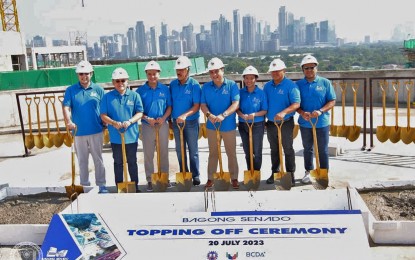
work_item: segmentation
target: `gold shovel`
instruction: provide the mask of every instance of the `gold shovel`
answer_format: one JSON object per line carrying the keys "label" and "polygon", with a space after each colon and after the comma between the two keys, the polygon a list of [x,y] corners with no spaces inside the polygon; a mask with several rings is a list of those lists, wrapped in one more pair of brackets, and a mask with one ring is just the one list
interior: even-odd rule
{"label": "gold shovel", "polygon": [[340,83],[342,95],[342,125],[337,127],[337,136],[342,137],[347,137],[349,129],[349,127],[345,125],[345,107],[346,93],[347,83],[341,82],[343,83]]}
{"label": "gold shovel", "polygon": [[413,81],[409,81],[405,83],[405,84],[407,91],[407,127],[401,127],[401,139],[403,143],[408,144],[415,140],[415,128],[411,128],[410,123],[410,109],[411,111],[410,104],[410,99],[411,93],[410,89],[413,85]]}
{"label": "gold shovel", "polygon": [[244,171],[244,184],[248,191],[252,190],[256,191],[259,187],[260,183],[260,178],[261,174],[259,170],[254,170],[253,151],[253,143],[252,130],[254,122],[254,119],[252,119],[252,123],[251,124],[247,122],[246,123],[249,129],[249,144],[250,164],[250,170],[248,170]]}
{"label": "gold shovel", "polygon": [[40,98],[36,96],[34,98],[34,102],[36,106],[37,115],[38,133],[38,134],[34,136],[34,141],[35,145],[38,149],[42,149],[44,147],[43,138],[41,133],[40,118],[39,106],[40,102]]}
{"label": "gold shovel", "polygon": [[125,145],[125,130],[123,131],[117,130],[120,134],[122,143],[122,148],[123,168],[123,182],[118,183],[117,186],[118,193],[136,193],[136,186],[135,182],[131,181],[128,181],[127,167],[127,163]]}
{"label": "gold shovel", "polygon": [[221,149],[221,141],[220,130],[221,124],[220,122],[217,128],[215,123],[213,125],[215,128],[216,132],[217,146],[218,152],[218,156],[220,172],[218,172],[214,173],[213,178],[214,176],[214,186],[215,190],[220,191],[225,191],[229,190],[230,182],[230,173],[228,172],[223,172],[222,160]]}
{"label": "gold shovel", "polygon": [[54,136],[54,135],[50,133],[50,124],[49,113],[49,109],[50,97],[46,96],[43,97],[43,98],[46,108],[46,113],[47,127],[47,131],[48,131],[46,135],[44,133],[43,138],[43,143],[44,143],[46,147],[51,148],[54,144],[53,140]]}
{"label": "gold shovel", "polygon": [[[64,144],[69,147],[71,147],[72,141],[73,143],[72,137],[69,132],[68,126],[66,126],[66,133],[63,134]],[[60,102],[63,110],[63,102],[64,96],[58,96],[58,99]]]}
{"label": "gold shovel", "polygon": [[353,126],[349,126],[349,130],[348,132],[347,139],[348,139],[352,142],[356,141],[360,135],[361,127],[356,125],[356,110],[357,104],[356,106],[357,100],[357,91],[359,86],[358,83],[353,83],[352,86],[353,93],[354,99],[353,97],[354,105],[354,122]]}
{"label": "gold shovel", "polygon": [[182,163],[182,172],[180,172],[176,173],[176,177],[177,187],[178,191],[185,192],[187,192],[191,190],[192,184],[192,173],[190,172],[186,172],[185,159],[185,154],[184,139],[183,132],[185,125],[185,121],[182,125],[181,127],[179,123],[177,123],[177,127],[179,128],[180,134],[181,153]]}
{"label": "gold shovel", "polygon": [[151,178],[153,186],[154,191],[158,192],[162,192],[166,191],[168,185],[168,181],[169,177],[168,173],[163,173],[161,172],[160,163],[160,153],[159,134],[159,130],[160,126],[159,125],[155,125],[154,127],[156,135],[156,140],[157,160],[157,164],[158,170],[156,173],[152,173]]}
{"label": "gold shovel", "polygon": [[[71,145],[71,179],[72,177],[71,185],[69,186],[65,186],[66,193],[69,199],[72,200],[76,199],[77,198],[79,194],[84,193],[84,191],[83,186],[77,185],[75,185],[75,157],[74,142],[74,138],[72,138],[73,142]],[[77,129],[75,128],[74,133],[74,137],[76,134]]]}
{"label": "gold shovel", "polygon": [[328,187],[329,179],[328,174],[328,170],[326,169],[321,169],[320,167],[320,163],[318,146],[316,130],[316,126],[318,119],[319,118],[316,118],[316,122],[314,124],[310,118],[310,121],[309,121],[312,126],[313,138],[314,144],[314,148],[316,160],[316,169],[310,171],[310,177],[313,187],[320,190],[325,189]]}
{"label": "gold shovel", "polygon": [[395,126],[390,126],[389,129],[389,140],[393,143],[398,143],[401,138],[401,127],[398,126],[398,116],[399,110],[398,112],[399,106],[398,108],[398,103],[399,95],[398,97],[399,87],[399,81],[397,81],[392,83],[392,86],[395,92]]}
{"label": "gold shovel", "polygon": [[31,149],[35,146],[34,137],[32,131],[31,111],[31,103],[32,99],[27,97],[26,96],[25,101],[26,102],[28,109],[28,119],[29,131],[29,135],[26,135],[25,138],[25,144],[26,148]]}
{"label": "gold shovel", "polygon": [[55,96],[51,96],[50,99],[51,101],[54,114],[55,121],[57,130],[57,132],[54,136],[53,141],[55,146],[58,147],[62,146],[64,140],[64,136],[60,131],[57,114],[55,104]]}
{"label": "gold shovel", "polygon": [[387,141],[388,140],[390,128],[387,126],[386,125],[386,90],[387,86],[388,86],[386,81],[380,81],[379,84],[380,87],[382,92],[382,107],[383,115],[382,113],[383,122],[381,126],[377,126],[376,133],[376,135],[379,141],[382,142],[382,143]]}
{"label": "gold shovel", "polygon": [[284,122],[284,120],[281,120],[281,122],[279,126],[275,120],[273,124],[277,127],[278,135],[279,160],[280,162],[280,171],[275,173],[274,172],[274,176],[275,186],[277,190],[290,190],[292,186],[292,174],[289,172],[285,172],[284,167],[283,155],[282,140],[282,134],[281,129]]}

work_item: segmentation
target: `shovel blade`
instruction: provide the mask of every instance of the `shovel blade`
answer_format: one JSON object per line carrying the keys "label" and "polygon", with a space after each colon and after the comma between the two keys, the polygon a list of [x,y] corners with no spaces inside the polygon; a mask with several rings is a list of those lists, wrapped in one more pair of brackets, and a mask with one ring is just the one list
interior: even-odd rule
{"label": "shovel blade", "polygon": [[198,138],[199,140],[202,136],[203,138],[203,124],[205,123],[200,123],[199,128]]}
{"label": "shovel blade", "polygon": [[258,190],[260,183],[260,171],[256,170],[255,169],[252,173],[250,170],[246,170],[245,172],[244,170],[244,185],[248,191],[253,190],[255,191]]}
{"label": "shovel blade", "polygon": [[389,127],[385,126],[378,126],[376,132],[377,139],[382,143],[387,141],[389,136],[389,131],[390,131]]}
{"label": "shovel blade", "polygon": [[107,128],[105,130],[104,128],[103,135],[103,142],[104,144],[108,144],[110,141],[109,132]]}
{"label": "shovel blade", "polygon": [[192,182],[192,173],[188,172],[178,172],[180,173],[176,173],[176,180],[177,190],[181,192],[186,192],[190,191],[193,183]]}
{"label": "shovel blade", "polygon": [[289,172],[276,172],[278,173],[274,173],[274,178],[275,186],[277,190],[290,190],[292,186],[292,180],[291,173]]}
{"label": "shovel blade", "polygon": [[[71,185],[69,186],[65,186],[66,193],[68,198],[72,200],[76,199],[79,195],[79,194],[84,193],[84,191],[83,186],[75,185]],[[75,196],[73,195],[76,194]]]}
{"label": "shovel blade", "polygon": [[230,173],[228,172],[224,172],[220,173],[220,172],[218,173],[214,173],[214,184],[215,190],[220,191],[228,191],[230,186]]}
{"label": "shovel blade", "polygon": [[153,186],[153,190],[156,192],[162,192],[166,191],[168,184],[168,177],[169,177],[167,173],[153,173],[151,176]]}
{"label": "shovel blade", "polygon": [[389,140],[393,143],[398,143],[401,138],[401,129],[400,127],[392,126],[394,127],[390,127],[389,138]]}
{"label": "shovel blade", "polygon": [[337,128],[339,128],[335,125],[330,125],[330,135],[333,136],[338,136]]}
{"label": "shovel blade", "polygon": [[299,125],[295,124],[293,130],[293,139],[295,139],[298,135],[299,129]]}
{"label": "shovel blade", "polygon": [[135,182],[122,182],[117,184],[117,189],[118,193],[136,193],[136,187]]}
{"label": "shovel blade", "polygon": [[348,126],[338,126],[337,129],[337,136],[342,137],[346,137],[348,136],[349,128]]}
{"label": "shovel blade", "polygon": [[415,128],[402,127],[401,130],[401,136],[400,136],[403,143],[408,144],[412,143],[413,139],[414,141],[415,133]]}
{"label": "shovel blade", "polygon": [[44,146],[43,139],[41,135],[36,135],[38,136],[34,136],[34,141],[35,145],[38,149],[42,149]]}
{"label": "shovel blade", "polygon": [[327,188],[329,183],[328,170],[326,169],[320,169],[311,170],[310,173],[310,179],[314,188],[318,190],[323,190]]}
{"label": "shovel blade", "polygon": [[356,141],[358,138],[360,134],[361,128],[362,127],[356,126],[352,126],[348,133],[347,139],[352,142]]}
{"label": "shovel blade", "polygon": [[30,149],[34,148],[35,144],[34,142],[34,138],[33,135],[28,135],[30,136],[26,136],[25,139],[25,144],[26,148]]}
{"label": "shovel blade", "polygon": [[207,134],[206,123],[203,123],[202,128],[201,126],[202,132],[202,136],[206,139],[207,138]]}

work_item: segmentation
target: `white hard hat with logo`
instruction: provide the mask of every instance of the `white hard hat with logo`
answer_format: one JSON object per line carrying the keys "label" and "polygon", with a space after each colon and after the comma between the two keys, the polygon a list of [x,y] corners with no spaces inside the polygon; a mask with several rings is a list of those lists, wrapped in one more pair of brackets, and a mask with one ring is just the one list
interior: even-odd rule
{"label": "white hard hat with logo", "polygon": [[145,67],[145,71],[150,70],[157,70],[161,72],[161,68],[159,64],[156,61],[152,60],[151,61],[147,63]]}
{"label": "white hard hat with logo", "polygon": [[215,57],[216,58],[212,58],[208,63],[208,68],[209,72],[210,70],[214,70],[224,68],[224,64],[223,63],[219,58]]}
{"label": "white hard hat with logo", "polygon": [[257,78],[259,75],[258,71],[255,67],[251,66],[249,66],[245,68],[243,72],[242,76],[249,75],[255,75]]}
{"label": "white hard hat with logo", "polygon": [[286,66],[284,62],[280,59],[275,59],[270,63],[268,72],[276,71],[280,71],[281,70],[286,69]]}
{"label": "white hard hat with logo", "polygon": [[178,69],[184,69],[189,67],[192,66],[191,62],[189,58],[185,56],[181,56],[176,60],[175,67],[176,71]]}
{"label": "white hard hat with logo", "polygon": [[126,70],[122,68],[117,68],[113,71],[112,75],[112,79],[116,80],[117,79],[128,79],[129,77],[129,76]]}
{"label": "white hard hat with logo", "polygon": [[301,67],[305,64],[313,63],[317,65],[319,64],[317,60],[314,56],[310,55],[306,55],[302,60],[301,63]]}
{"label": "white hard hat with logo", "polygon": [[79,62],[77,66],[76,67],[76,73],[89,73],[93,71],[93,68],[91,64],[87,61],[83,60],[84,61]]}

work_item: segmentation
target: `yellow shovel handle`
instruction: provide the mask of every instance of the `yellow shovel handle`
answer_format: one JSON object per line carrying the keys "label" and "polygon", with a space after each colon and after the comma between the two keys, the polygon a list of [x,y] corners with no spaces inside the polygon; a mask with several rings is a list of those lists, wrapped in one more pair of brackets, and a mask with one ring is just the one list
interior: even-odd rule
{"label": "yellow shovel handle", "polygon": [[180,126],[179,122],[178,124],[177,122],[177,126],[180,132],[180,139],[181,149],[182,165],[182,172],[184,175],[186,171],[185,168],[185,161],[184,140],[183,141],[184,136],[183,133],[185,125],[185,121],[184,120],[183,126]]}
{"label": "yellow shovel handle", "polygon": [[284,122],[284,120],[281,120],[280,126],[276,121],[274,121],[274,125],[277,127],[278,135],[278,142],[279,152],[280,168],[280,172],[285,172],[284,167],[284,163],[282,153],[283,155],[282,146],[282,133],[281,129]]}
{"label": "yellow shovel handle", "polygon": [[254,169],[253,154],[253,139],[252,135],[253,135],[252,131],[254,123],[254,119],[253,117],[252,123],[247,123],[249,122],[245,121],[248,127],[249,133],[249,144],[250,162],[250,167],[251,175],[255,174],[254,173]]}
{"label": "yellow shovel handle", "polygon": [[314,124],[311,119],[309,121],[312,126],[313,139],[314,145],[315,154],[316,160],[316,169],[320,169],[319,152],[318,148],[318,144],[316,131],[316,127],[318,120],[318,116]]}

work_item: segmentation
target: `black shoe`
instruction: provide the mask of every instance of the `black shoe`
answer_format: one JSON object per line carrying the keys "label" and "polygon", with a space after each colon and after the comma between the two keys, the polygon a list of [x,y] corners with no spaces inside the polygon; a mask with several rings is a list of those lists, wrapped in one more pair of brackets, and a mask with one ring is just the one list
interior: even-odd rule
{"label": "black shoe", "polygon": [[196,186],[200,185],[201,182],[200,181],[199,177],[194,177],[193,180],[193,185]]}
{"label": "black shoe", "polygon": [[142,191],[141,190],[137,188],[136,191],[136,193],[141,193]]}
{"label": "black shoe", "polygon": [[292,186],[295,186],[295,177],[294,172],[291,172],[292,182]]}
{"label": "black shoe", "polygon": [[274,184],[274,174],[272,173],[271,175],[266,181],[267,184]]}

